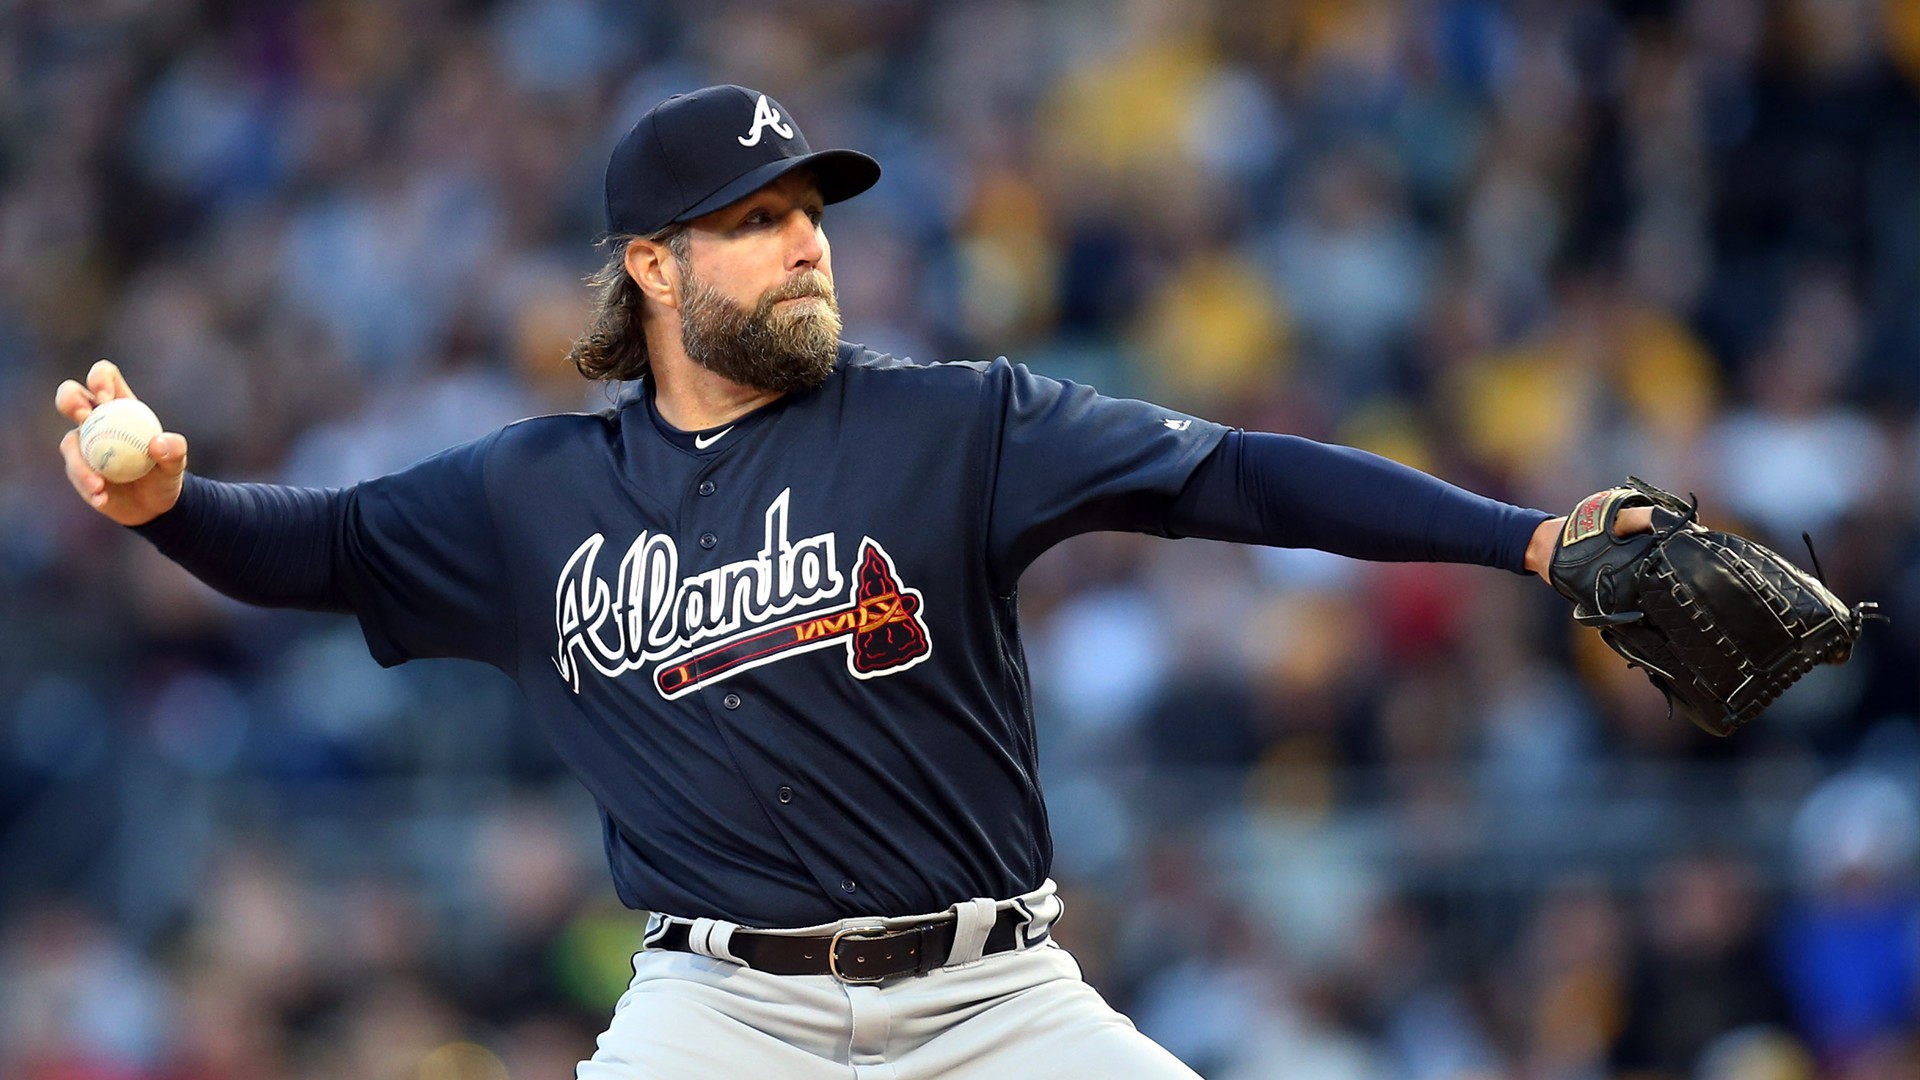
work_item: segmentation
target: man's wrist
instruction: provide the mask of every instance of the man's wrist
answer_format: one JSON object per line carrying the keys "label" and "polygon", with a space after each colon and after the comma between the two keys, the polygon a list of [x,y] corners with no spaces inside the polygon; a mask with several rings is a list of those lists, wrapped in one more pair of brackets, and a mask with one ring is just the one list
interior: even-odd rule
{"label": "man's wrist", "polygon": [[1526,570],[1546,580],[1555,548],[1557,535],[1567,519],[1563,516],[1544,520],[1536,527],[1527,547],[1524,564]]}
{"label": "man's wrist", "polygon": [[181,489],[172,502],[163,510],[141,523],[126,527],[150,540],[162,535],[175,534],[194,525],[194,511],[204,499],[205,493],[202,488],[206,481],[190,472],[181,474]]}

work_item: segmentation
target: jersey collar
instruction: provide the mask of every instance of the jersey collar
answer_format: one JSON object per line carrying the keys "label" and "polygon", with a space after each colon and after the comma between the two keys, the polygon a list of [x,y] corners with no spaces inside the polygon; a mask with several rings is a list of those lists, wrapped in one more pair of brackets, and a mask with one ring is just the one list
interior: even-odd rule
{"label": "jersey collar", "polygon": [[648,417],[659,436],[682,451],[701,457],[710,457],[720,453],[739,441],[750,430],[774,412],[789,399],[784,395],[727,423],[696,431],[686,431],[673,426],[662,417],[656,406],[654,380],[642,379],[641,392]]}

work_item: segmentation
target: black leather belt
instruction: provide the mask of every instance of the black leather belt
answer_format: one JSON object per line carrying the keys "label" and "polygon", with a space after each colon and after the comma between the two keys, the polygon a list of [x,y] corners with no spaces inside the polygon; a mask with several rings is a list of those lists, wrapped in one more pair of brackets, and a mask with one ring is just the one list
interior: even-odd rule
{"label": "black leather belt", "polygon": [[[797,936],[764,933],[746,929],[735,930],[728,941],[728,951],[755,970],[782,975],[831,975],[847,983],[875,983],[892,976],[923,973],[946,964],[951,951],[958,921],[950,915],[942,919],[891,931],[880,925],[848,927],[829,935]],[[1018,908],[1001,909],[983,947],[983,956],[1020,948],[1020,931],[1025,919]],[[648,943],[650,949],[691,952],[689,923],[671,922],[659,938]],[[1027,945],[1036,944],[1046,938],[1045,932]]]}

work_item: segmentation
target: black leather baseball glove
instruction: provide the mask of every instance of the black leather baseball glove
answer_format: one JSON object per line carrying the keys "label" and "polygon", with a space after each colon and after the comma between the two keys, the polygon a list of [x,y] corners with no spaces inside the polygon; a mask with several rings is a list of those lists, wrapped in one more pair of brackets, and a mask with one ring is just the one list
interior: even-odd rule
{"label": "black leather baseball glove", "polygon": [[[1548,571],[1552,585],[1575,604],[1575,622],[1599,629],[1605,643],[1647,674],[1675,711],[1713,735],[1728,736],[1751,720],[1817,663],[1844,664],[1867,619],[1877,616],[1877,604],[1865,603],[1849,608],[1824,583],[1764,546],[1735,534],[1707,529],[1696,522],[1697,505],[1630,476],[1626,486],[1599,492],[1582,501],[1566,520]],[[1613,523],[1623,508],[1652,506],[1653,531],[1623,538],[1613,535]]]}

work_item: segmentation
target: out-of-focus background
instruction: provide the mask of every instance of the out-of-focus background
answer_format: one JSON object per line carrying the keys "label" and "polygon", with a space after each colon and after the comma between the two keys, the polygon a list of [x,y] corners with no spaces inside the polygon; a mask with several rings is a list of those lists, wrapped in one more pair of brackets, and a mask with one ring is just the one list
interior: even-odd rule
{"label": "out-of-focus background", "polygon": [[1324,555],[1109,536],[1077,539],[1028,574],[1023,596],[1069,944],[1107,997],[1210,1079],[1909,1080],[1920,1075],[1920,426],[1920,4],[1898,0],[1039,0],[666,3],[662,0],[6,0],[0,28],[0,1080],[526,1080],[570,1076],[619,996],[640,923],[613,901],[589,804],[541,743],[503,677],[453,662],[377,670],[348,620],[243,609],[201,588],[73,498],[59,470],[53,386],[112,356],[214,477],[336,485],[379,474],[524,415],[605,405],[562,361],[585,313],[605,153],[635,115],[668,93],[722,80],[763,88],[794,110],[815,146],[857,145],[883,160],[883,183],[827,216],[850,339],[921,359],[1007,355],[1044,371],[1250,427],[1356,443],[1505,499],[1556,510],[1632,471],[1701,497],[1709,515],[1798,555],[1807,529],[1838,592],[1888,608],[1847,668],[1818,670],[1751,729],[1721,742],[1684,727],[1536,581],[1478,568],[1359,564]]}

